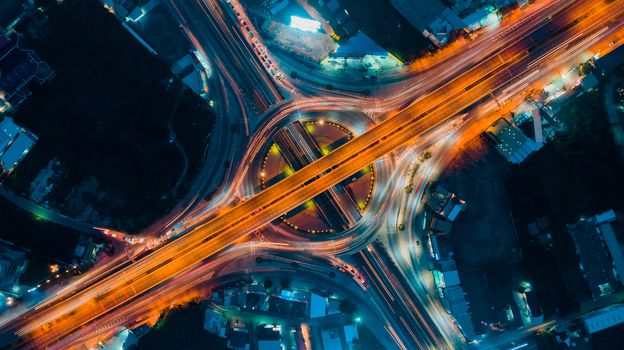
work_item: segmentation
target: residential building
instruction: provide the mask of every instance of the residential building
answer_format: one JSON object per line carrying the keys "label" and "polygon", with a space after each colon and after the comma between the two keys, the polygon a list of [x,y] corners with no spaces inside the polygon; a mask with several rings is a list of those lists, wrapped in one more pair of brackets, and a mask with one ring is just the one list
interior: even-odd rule
{"label": "residential building", "polygon": [[[451,223],[455,221],[460,212],[465,208],[466,202],[455,194],[451,192],[441,185],[438,185],[431,193],[427,204],[430,209],[439,217]],[[450,227],[448,227],[449,231]]]}
{"label": "residential building", "polygon": [[49,65],[39,58],[39,57],[34,51],[24,47],[19,36],[15,35],[8,37],[0,35],[0,114],[16,108],[28,98],[31,93],[28,89],[28,86],[33,80],[39,84],[43,84],[54,76],[54,72]]}

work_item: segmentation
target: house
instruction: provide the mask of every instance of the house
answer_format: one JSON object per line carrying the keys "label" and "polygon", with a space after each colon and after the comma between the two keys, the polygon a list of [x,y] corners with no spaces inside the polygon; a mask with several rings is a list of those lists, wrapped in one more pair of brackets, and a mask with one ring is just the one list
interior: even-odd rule
{"label": "house", "polygon": [[[443,185],[438,185],[430,194],[428,204],[429,208],[439,217],[451,223],[455,221],[459,213],[464,209],[466,204],[465,200],[461,199],[455,194],[450,192]],[[450,230],[450,226],[445,228]]]}

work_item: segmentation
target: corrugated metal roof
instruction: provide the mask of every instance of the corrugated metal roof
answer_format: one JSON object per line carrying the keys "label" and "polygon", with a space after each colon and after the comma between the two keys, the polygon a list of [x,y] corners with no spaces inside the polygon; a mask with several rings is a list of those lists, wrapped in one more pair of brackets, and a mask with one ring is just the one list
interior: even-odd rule
{"label": "corrugated metal roof", "polygon": [[611,307],[589,317],[585,318],[584,323],[587,331],[591,334],[607,329],[620,324],[624,322],[624,305],[620,305],[615,307]]}

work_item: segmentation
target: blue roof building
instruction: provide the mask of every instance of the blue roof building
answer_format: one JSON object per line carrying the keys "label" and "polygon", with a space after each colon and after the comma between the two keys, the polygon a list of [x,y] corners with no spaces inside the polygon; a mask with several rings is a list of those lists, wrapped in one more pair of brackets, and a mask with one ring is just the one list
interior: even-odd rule
{"label": "blue roof building", "polygon": [[349,39],[334,52],[330,57],[355,58],[360,58],[368,55],[375,56],[381,56],[383,57],[388,56],[388,52],[367,35],[361,31]]}
{"label": "blue roof building", "polygon": [[5,117],[0,123],[0,174],[7,173],[11,173],[14,169],[36,143],[37,137],[28,131],[16,125],[10,117]]}

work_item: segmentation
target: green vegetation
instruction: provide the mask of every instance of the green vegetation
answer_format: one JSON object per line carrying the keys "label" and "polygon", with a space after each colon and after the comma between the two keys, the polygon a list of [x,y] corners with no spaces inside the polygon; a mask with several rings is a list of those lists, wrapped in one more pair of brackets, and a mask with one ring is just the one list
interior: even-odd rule
{"label": "green vegetation", "polygon": [[507,185],[511,196],[515,213],[522,223],[529,222],[536,216],[547,215],[556,228],[575,222],[582,216],[589,216],[610,208],[618,209],[622,207],[621,199],[624,194],[624,184],[621,180],[624,175],[624,167],[612,138],[606,116],[603,93],[598,91],[586,93],[570,101],[559,113],[559,117],[565,122],[567,130],[555,140],[548,144],[533,157],[513,170]]}
{"label": "green vegetation", "polygon": [[[602,91],[593,91],[571,99],[561,110],[557,116],[566,123],[567,130],[521,165],[513,168],[506,182],[516,225],[520,235],[526,257],[525,261],[528,271],[532,271],[535,286],[545,311],[554,310],[564,313],[574,310],[575,305],[589,297],[589,291],[582,280],[572,242],[564,225],[577,222],[580,218],[597,214],[610,208],[620,211],[623,207],[621,199],[624,194],[624,166],[609,129]],[[548,216],[554,249],[547,247],[537,248],[523,228],[538,217],[543,215]]]}
{"label": "green vegetation", "polygon": [[158,325],[141,338],[137,346],[131,347],[134,350],[141,350],[145,349],[154,350],[167,350],[171,349],[182,350],[208,349],[215,350],[227,349],[225,340],[204,330],[203,327],[204,314],[205,308],[199,304],[193,302],[186,305],[177,307],[163,314],[163,319],[159,320]]}
{"label": "green vegetation", "polygon": [[358,330],[359,340],[354,341],[354,350],[385,350],[385,348],[379,341],[377,336],[367,327],[359,325]]}
{"label": "green vegetation", "polygon": [[349,315],[353,315],[355,313],[357,309],[356,305],[345,299],[340,302],[339,309],[342,313]]}
{"label": "green vegetation", "polygon": [[291,279],[289,278],[285,278],[281,280],[280,281],[280,285],[282,289],[290,289],[291,285]]}
{"label": "green vegetation", "polygon": [[[39,142],[8,180],[8,185],[18,192],[26,193],[32,180],[51,158],[56,157],[61,161],[66,175],[52,195],[51,202],[54,207],[68,207],[68,194],[86,179],[94,177],[97,185],[91,200],[84,198],[71,205],[78,208],[88,206],[101,216],[120,219],[111,223],[121,230],[137,231],[168,211],[176,203],[171,191],[183,172],[183,158],[170,139],[167,124],[171,120],[179,141],[184,147],[189,160],[189,168],[184,180],[189,181],[199,168],[214,118],[202,100],[190,94],[180,94],[181,83],[177,81],[169,84],[170,72],[134,38],[95,0],[68,0],[63,2],[45,1],[49,20],[37,37],[27,37],[28,42],[56,71],[55,78],[41,87],[34,87],[32,96],[15,116],[16,120],[39,136]],[[79,211],[75,210],[67,215],[79,215]]]}

